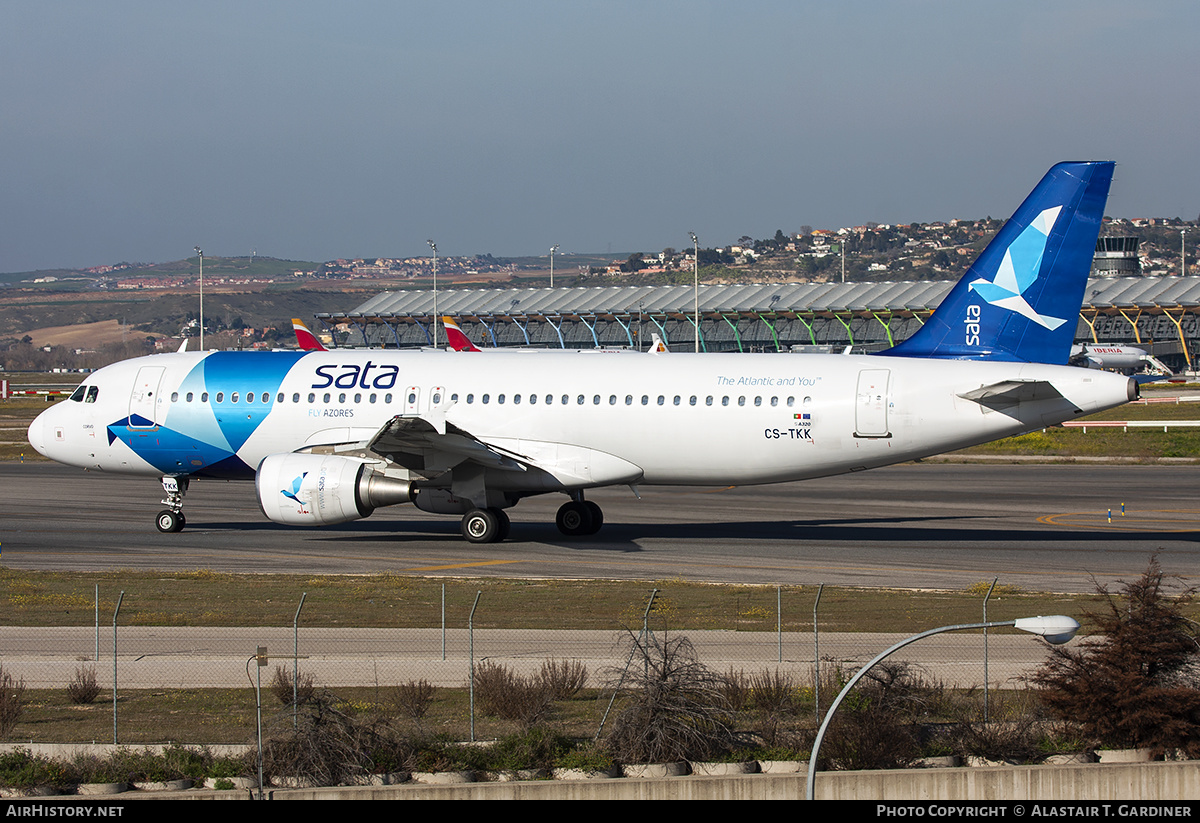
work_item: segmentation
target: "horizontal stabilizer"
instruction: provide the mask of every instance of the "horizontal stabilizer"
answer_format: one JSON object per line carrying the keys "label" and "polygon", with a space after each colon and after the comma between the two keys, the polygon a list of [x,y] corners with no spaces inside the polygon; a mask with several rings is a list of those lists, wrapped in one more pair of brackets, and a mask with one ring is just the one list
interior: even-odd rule
{"label": "horizontal stabilizer", "polygon": [[1046,381],[1020,380],[1009,380],[999,382],[957,395],[958,396],[995,410],[1010,408],[1020,403],[1062,398],[1062,394],[1050,383]]}

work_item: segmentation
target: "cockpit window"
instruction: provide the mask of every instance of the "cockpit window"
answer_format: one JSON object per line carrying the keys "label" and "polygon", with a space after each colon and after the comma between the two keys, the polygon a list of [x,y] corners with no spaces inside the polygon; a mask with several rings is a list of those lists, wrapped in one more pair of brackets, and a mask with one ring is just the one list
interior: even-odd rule
{"label": "cockpit window", "polygon": [[87,395],[84,401],[86,403],[95,403],[98,396],[98,387],[94,385],[88,387]]}
{"label": "cockpit window", "polygon": [[87,387],[83,385],[81,385],[75,389],[68,399],[75,402],[82,402],[85,396]]}

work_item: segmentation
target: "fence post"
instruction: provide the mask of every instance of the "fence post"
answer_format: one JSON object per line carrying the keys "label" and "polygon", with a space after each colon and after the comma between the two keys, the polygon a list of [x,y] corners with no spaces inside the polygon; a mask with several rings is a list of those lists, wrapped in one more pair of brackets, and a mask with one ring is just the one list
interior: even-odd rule
{"label": "fence post", "polygon": [[298,621],[306,596],[306,592],[302,592],[302,596],[295,614],[293,622],[294,654],[293,652],[293,722],[294,730],[298,730]]}
{"label": "fence post", "polygon": [[[603,715],[596,734],[593,740],[598,740],[620,689],[638,646],[635,641],[617,684]],[[640,636],[644,639],[648,633],[648,615],[652,609],[655,598],[659,590],[655,588],[651,593],[643,614],[643,629]],[[648,668],[648,659],[644,663]]]}
{"label": "fence post", "polygon": [[824,583],[818,585],[818,590],[813,607],[814,660],[814,690],[815,712],[816,717],[821,717],[820,704],[820,664],[819,641],[818,609]]}
{"label": "fence post", "polygon": [[473,637],[473,619],[481,594],[481,590],[477,590],[477,594],[469,615],[468,622],[469,644],[469,670],[470,736],[471,743],[475,741],[475,715],[474,692],[474,660]]}
{"label": "fence post", "polygon": [[[990,721],[989,683],[988,631],[986,627],[983,630],[984,652],[984,722],[986,723]],[[987,607],[988,601],[998,581],[998,577],[994,577],[993,581],[986,594],[983,600],[983,623],[987,624]]]}
{"label": "fence post", "polygon": [[123,589],[120,593],[113,615],[113,686],[112,690],[113,722],[113,744],[118,746],[118,730],[117,721],[118,717],[117,706],[117,620],[119,612],[123,599],[124,593]]}

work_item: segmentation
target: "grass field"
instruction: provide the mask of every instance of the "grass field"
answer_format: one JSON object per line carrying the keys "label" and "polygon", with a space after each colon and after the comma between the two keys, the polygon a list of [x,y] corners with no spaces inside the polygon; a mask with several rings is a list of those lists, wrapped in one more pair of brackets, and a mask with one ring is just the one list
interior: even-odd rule
{"label": "grass field", "polygon": [[[291,626],[303,594],[302,626],[427,628],[441,626],[443,585],[446,599],[446,624],[463,628],[477,593],[481,594],[473,625],[479,628],[504,628],[612,630],[639,625],[651,591],[657,589],[654,614],[676,630],[707,629],[772,632],[776,629],[776,587],[698,584],[675,580],[658,581],[449,579],[392,575],[233,575],[208,571],[79,573],[0,569],[0,599],[8,626],[92,626],[95,592],[99,586],[102,621],[113,613],[117,592],[124,591],[120,624],[132,626]],[[989,580],[960,591],[912,591],[826,587],[819,602],[822,631],[877,632],[917,631],[935,623],[953,624],[978,621]],[[1004,620],[1030,614],[1082,614],[1093,601],[1092,596],[1035,593],[1000,585],[989,602],[989,619]],[[810,631],[816,586],[791,586],[780,589],[783,631]]]}

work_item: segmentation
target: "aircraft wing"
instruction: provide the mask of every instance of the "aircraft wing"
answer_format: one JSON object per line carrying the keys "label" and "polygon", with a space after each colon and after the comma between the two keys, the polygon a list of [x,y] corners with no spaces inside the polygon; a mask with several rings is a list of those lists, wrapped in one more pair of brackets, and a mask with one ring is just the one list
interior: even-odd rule
{"label": "aircraft wing", "polygon": [[1048,381],[1022,380],[1008,380],[981,387],[972,391],[961,393],[958,396],[995,410],[1000,410],[1018,405],[1019,403],[1062,398],[1061,393]]}
{"label": "aircraft wing", "polygon": [[426,477],[435,477],[464,462],[470,461],[487,468],[515,471],[527,471],[526,465],[498,448],[484,443],[467,432],[451,423],[440,421],[439,427],[420,417],[395,416],[385,424],[369,443],[369,448],[376,453],[387,455],[400,465]]}

